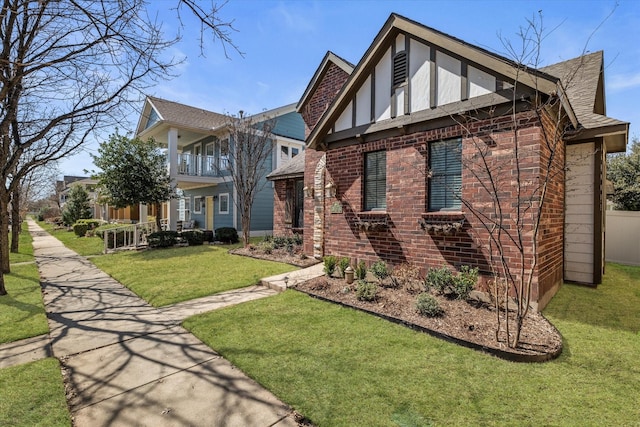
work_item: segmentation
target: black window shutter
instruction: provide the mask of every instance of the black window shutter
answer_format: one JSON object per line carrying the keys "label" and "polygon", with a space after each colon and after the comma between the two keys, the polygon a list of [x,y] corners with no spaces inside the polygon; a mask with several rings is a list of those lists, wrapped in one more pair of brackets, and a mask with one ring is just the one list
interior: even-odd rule
{"label": "black window shutter", "polygon": [[365,198],[364,210],[381,210],[386,209],[386,152],[384,151],[365,153],[364,200]]}

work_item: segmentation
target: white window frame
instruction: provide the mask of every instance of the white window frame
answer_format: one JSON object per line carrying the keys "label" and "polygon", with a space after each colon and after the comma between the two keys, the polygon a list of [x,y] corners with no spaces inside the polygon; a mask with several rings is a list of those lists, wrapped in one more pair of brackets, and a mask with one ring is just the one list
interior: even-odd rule
{"label": "white window frame", "polygon": [[[221,214],[229,214],[230,212],[230,202],[229,193],[220,193],[218,197],[218,209],[219,207],[218,213]],[[227,209],[223,211],[222,208],[222,199],[226,197],[227,202],[226,203]]]}
{"label": "white window frame", "polygon": [[202,212],[202,202],[205,198],[202,196],[194,196],[193,199],[193,210],[194,214],[201,214]]}

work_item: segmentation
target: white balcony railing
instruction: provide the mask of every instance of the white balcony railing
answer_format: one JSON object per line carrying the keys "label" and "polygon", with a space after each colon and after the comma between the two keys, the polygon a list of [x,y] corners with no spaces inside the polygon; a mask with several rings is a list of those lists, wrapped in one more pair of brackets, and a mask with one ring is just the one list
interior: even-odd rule
{"label": "white balcony railing", "polygon": [[188,153],[178,153],[178,175],[219,177],[225,175],[224,173],[227,169],[227,160],[222,157],[199,155],[195,155]]}

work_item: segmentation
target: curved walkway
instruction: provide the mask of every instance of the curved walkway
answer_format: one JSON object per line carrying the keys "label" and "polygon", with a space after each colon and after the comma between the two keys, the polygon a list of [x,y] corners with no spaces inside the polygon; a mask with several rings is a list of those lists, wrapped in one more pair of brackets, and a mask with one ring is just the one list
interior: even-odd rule
{"label": "curved walkway", "polygon": [[[48,338],[38,337],[0,346],[0,359],[6,365],[53,355],[61,361],[68,386],[67,396],[75,426],[204,426],[296,426],[288,407],[180,326],[179,322],[190,315],[274,294],[277,291],[261,286],[255,286],[158,309],[149,305],[115,280],[47,233],[33,221],[29,221],[29,229],[33,236],[34,253],[39,267],[50,331]],[[307,271],[294,272],[297,277],[313,276],[322,271],[316,266]],[[286,281],[283,275],[272,278],[266,282]]]}

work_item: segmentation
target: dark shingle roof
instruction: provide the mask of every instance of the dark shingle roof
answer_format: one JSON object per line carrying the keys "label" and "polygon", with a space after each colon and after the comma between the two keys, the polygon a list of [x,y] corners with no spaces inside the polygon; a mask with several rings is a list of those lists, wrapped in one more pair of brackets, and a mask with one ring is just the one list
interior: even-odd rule
{"label": "dark shingle roof", "polygon": [[164,121],[169,123],[192,128],[209,130],[215,127],[223,126],[228,119],[225,115],[194,107],[189,106],[175,102],[149,96],[148,99]]}
{"label": "dark shingle roof", "polygon": [[304,176],[305,162],[305,151],[302,151],[301,153],[285,164],[267,175],[267,179],[272,180],[280,180],[289,178],[300,177]]}
{"label": "dark shingle roof", "polygon": [[595,108],[601,75],[603,60],[603,52],[599,51],[541,68],[541,71],[560,78],[579,123],[586,129],[591,129],[614,125],[627,123],[595,112]]}

